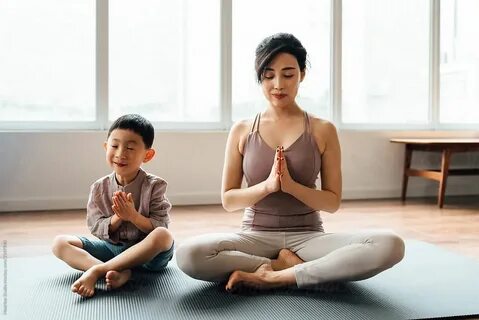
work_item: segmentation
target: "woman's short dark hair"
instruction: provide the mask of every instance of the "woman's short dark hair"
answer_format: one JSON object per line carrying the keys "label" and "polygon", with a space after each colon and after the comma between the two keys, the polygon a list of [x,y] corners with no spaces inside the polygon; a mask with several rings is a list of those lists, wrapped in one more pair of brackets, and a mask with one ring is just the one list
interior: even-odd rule
{"label": "woman's short dark hair", "polygon": [[258,83],[262,83],[265,69],[279,53],[288,53],[296,57],[301,73],[306,69],[307,57],[307,51],[296,37],[291,34],[285,33],[277,33],[266,38],[260,43],[256,49],[256,53],[255,66]]}
{"label": "woman's short dark hair", "polygon": [[153,146],[154,134],[154,128],[150,121],[143,117],[137,114],[128,114],[120,117],[113,122],[109,129],[107,138],[109,137],[112,131],[116,129],[123,129],[130,130],[136,133],[141,136],[147,150]]}

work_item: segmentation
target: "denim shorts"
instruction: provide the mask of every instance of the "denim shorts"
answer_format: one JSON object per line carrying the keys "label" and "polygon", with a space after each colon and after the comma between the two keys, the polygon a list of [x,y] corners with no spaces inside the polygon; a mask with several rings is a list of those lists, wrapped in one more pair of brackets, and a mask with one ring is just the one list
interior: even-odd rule
{"label": "denim shorts", "polygon": [[[89,239],[82,236],[77,237],[81,240],[84,250],[94,257],[101,261],[105,262],[120,254],[127,249],[137,243],[121,244],[113,244],[107,241],[99,239]],[[172,259],[174,251],[174,243],[169,250],[162,252],[157,255],[151,260],[144,264],[140,266],[149,271],[159,271],[165,268],[170,260]]]}

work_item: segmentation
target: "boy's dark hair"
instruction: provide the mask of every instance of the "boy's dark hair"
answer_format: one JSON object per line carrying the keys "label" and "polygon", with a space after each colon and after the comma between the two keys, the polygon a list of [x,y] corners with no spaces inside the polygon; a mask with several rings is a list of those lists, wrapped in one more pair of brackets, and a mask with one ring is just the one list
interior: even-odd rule
{"label": "boy's dark hair", "polygon": [[130,130],[136,133],[141,136],[147,150],[153,146],[154,134],[154,128],[150,121],[143,117],[137,114],[128,114],[120,117],[113,122],[109,129],[107,139],[113,130],[118,129],[123,129]]}
{"label": "boy's dark hair", "polygon": [[256,53],[255,66],[258,84],[263,81],[264,73],[265,69],[279,53],[288,53],[296,57],[301,73],[306,69],[307,57],[307,51],[296,37],[288,33],[278,33],[264,39],[258,46],[256,49]]}

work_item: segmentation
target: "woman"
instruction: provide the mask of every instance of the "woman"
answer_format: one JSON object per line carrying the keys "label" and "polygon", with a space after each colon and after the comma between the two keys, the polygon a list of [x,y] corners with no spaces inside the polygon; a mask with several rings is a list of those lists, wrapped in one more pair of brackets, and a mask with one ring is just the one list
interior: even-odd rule
{"label": "woman", "polygon": [[[341,202],[341,170],[340,147],[335,127],[330,122],[307,114],[295,101],[299,87],[305,76],[307,52],[298,39],[290,34],[275,34],[262,41],[256,49],[256,66],[257,79],[268,102],[266,110],[251,120],[238,122],[231,128],[226,147],[222,189],[222,203],[227,212],[245,208],[241,232],[230,234],[208,234],[189,239],[177,249],[177,265],[192,278],[210,281],[227,281],[226,290],[233,290],[241,285],[265,288],[294,285],[300,288],[314,286],[325,282],[361,280],[375,275],[397,264],[404,257],[404,242],[396,235],[388,231],[373,231],[354,234],[324,232],[319,211],[336,212]],[[316,189],[315,182],[319,175],[321,179],[321,190]],[[244,174],[249,187],[240,188]]]}

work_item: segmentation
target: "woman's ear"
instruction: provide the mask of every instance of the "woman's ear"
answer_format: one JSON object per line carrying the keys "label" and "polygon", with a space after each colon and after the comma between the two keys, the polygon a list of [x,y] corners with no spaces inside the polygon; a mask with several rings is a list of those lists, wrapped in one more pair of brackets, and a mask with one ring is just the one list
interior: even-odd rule
{"label": "woman's ear", "polygon": [[303,71],[305,70],[301,71],[300,76],[300,82],[302,82],[304,80],[305,76],[305,71]]}
{"label": "woman's ear", "polygon": [[155,151],[154,149],[150,148],[151,149],[147,149],[146,152],[145,157],[143,161],[144,163],[148,162],[153,159],[153,156],[154,158],[156,152]]}
{"label": "woman's ear", "polygon": [[107,142],[105,141],[103,145],[104,149],[107,150]]}

